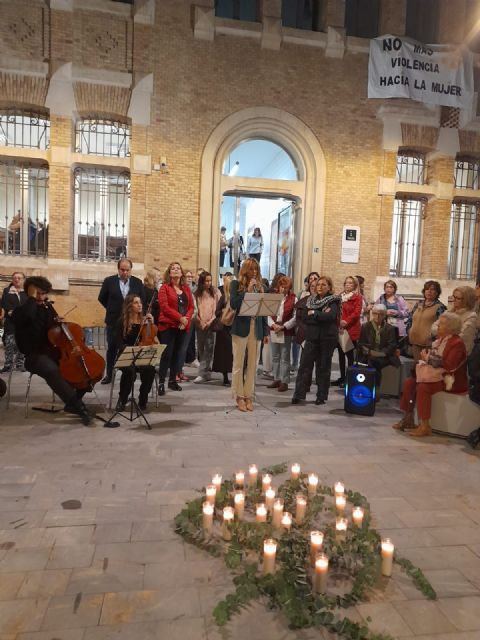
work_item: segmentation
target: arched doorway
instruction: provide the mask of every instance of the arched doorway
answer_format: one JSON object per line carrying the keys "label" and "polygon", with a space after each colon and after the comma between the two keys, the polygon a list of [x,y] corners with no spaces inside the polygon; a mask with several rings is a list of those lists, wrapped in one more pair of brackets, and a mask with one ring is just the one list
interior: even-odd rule
{"label": "arched doorway", "polygon": [[[285,200],[292,208],[295,218],[292,240],[294,244],[294,258],[292,268],[296,289],[301,285],[302,275],[313,269],[321,269],[323,238],[325,187],[325,161],[323,152],[318,141],[310,129],[295,116],[274,108],[261,107],[242,110],[233,114],[220,123],[210,136],[205,146],[202,162],[199,243],[199,265],[208,266],[216,277],[219,272],[219,249],[222,212],[222,200],[227,196]],[[224,171],[225,164],[232,151],[244,141],[261,140],[270,141],[283,149],[291,159],[296,171],[296,179],[277,179],[243,176]]]}

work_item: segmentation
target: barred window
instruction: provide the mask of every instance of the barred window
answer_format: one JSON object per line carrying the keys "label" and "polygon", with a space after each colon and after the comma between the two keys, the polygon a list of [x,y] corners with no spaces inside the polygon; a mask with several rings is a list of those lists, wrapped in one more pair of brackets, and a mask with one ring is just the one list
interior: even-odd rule
{"label": "barred window", "polygon": [[345,21],[346,35],[364,38],[376,38],[379,34],[379,15],[380,5],[379,0],[346,0],[345,9]]}
{"label": "barred window", "polygon": [[425,183],[425,155],[414,151],[406,150],[400,150],[397,156],[396,176],[397,182],[421,185]]}
{"label": "barred window", "polygon": [[448,267],[449,279],[472,279],[475,277],[474,268],[474,264],[478,243],[478,216],[477,205],[467,202],[453,202],[451,210]]}
{"label": "barred window", "polygon": [[122,123],[117,121],[101,119],[90,119],[77,120],[75,130],[76,136],[75,151],[80,153],[106,156],[125,157],[130,156],[130,128],[128,124]]}
{"label": "barred window", "polygon": [[116,260],[127,255],[127,239],[129,220],[130,176],[129,172],[122,172],[93,168],[77,168],[74,172],[74,259],[103,261]]}
{"label": "barred window", "polygon": [[466,157],[462,158],[457,158],[455,162],[455,188],[474,189],[479,189],[479,182],[480,160],[475,158],[469,158]]}
{"label": "barred window", "polygon": [[406,196],[395,198],[394,207],[391,245],[390,274],[399,277],[415,277],[419,275],[419,266],[422,220],[424,216],[424,200]]}
{"label": "barred window", "polygon": [[418,41],[425,44],[433,44],[438,42],[439,4],[438,0],[407,0],[406,12],[405,35]]}
{"label": "barred window", "polygon": [[50,121],[46,115],[27,110],[9,109],[0,111],[0,146],[7,146],[25,148],[33,148],[41,150],[45,150],[49,148],[50,140]]}
{"label": "barred window", "polygon": [[35,166],[23,161],[0,162],[0,253],[13,255],[34,256],[46,256],[48,248],[48,165]]}
{"label": "barred window", "polygon": [[258,20],[258,0],[215,0],[215,16],[245,21],[252,21],[254,22]]}

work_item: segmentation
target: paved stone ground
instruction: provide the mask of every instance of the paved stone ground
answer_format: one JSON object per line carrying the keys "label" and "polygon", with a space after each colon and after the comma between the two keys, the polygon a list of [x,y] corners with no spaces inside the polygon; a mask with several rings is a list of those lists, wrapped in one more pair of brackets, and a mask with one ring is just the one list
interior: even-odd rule
{"label": "paved stone ground", "polygon": [[[182,393],[168,392],[157,411],[151,409],[152,432],[123,420],[119,429],[86,428],[64,413],[51,414],[32,411],[25,420],[23,398],[27,375],[17,373],[11,407],[6,413],[4,400],[0,402],[0,640],[244,640],[307,640],[324,637],[321,632],[289,632],[281,616],[256,603],[221,632],[215,627],[210,614],[217,601],[231,590],[231,577],[220,561],[183,542],[173,531],[173,516],[217,470],[226,476],[254,461],[260,466],[285,461],[299,461],[305,470],[316,470],[324,484],[343,479],[348,487],[363,492],[372,504],[375,525],[394,540],[398,550],[422,568],[438,593],[438,601],[427,601],[400,571],[371,594],[370,601],[346,612],[350,618],[361,620],[371,616],[371,629],[392,633],[393,637],[423,640],[480,640],[480,453],[471,451],[462,441],[439,437],[417,441],[388,427],[397,419],[396,400],[381,401],[374,419],[342,415],[342,398],[337,390],[323,408],[312,405],[290,406],[290,396],[266,389],[267,381],[260,381],[257,405],[252,415],[231,411],[230,391],[222,387],[219,380],[206,385],[186,384]],[[36,379],[32,387],[32,404],[50,397],[43,382]],[[107,391],[98,384],[99,399],[106,399]]]}

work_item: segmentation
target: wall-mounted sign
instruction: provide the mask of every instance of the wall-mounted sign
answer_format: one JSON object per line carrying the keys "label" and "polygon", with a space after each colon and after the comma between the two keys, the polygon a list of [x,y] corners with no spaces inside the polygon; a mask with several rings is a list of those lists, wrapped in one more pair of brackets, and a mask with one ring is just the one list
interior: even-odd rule
{"label": "wall-mounted sign", "polygon": [[360,226],[353,226],[347,225],[343,227],[341,251],[341,262],[346,263],[359,263],[360,236]]}

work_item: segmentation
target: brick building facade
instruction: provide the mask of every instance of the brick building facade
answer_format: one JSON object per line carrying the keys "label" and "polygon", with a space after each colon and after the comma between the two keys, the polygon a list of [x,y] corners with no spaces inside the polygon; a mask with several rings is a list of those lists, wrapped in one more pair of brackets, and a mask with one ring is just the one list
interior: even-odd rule
{"label": "brick building facade", "polygon": [[[4,253],[0,255],[0,273],[4,282],[14,269],[46,275],[53,281],[59,311],[78,305],[70,317],[86,325],[101,323],[103,312],[96,299],[102,279],[115,271],[115,254],[84,253],[78,247],[89,239],[75,213],[81,180],[112,181],[110,176],[129,175],[128,253],[138,276],[150,267],[164,268],[173,258],[189,268],[206,267],[217,273],[221,197],[226,192],[282,195],[295,201],[298,223],[295,232],[295,283],[298,290],[304,274],[313,269],[333,276],[338,286],[348,273],[361,273],[366,279],[367,291],[372,298],[392,272],[392,231],[395,210],[405,202],[420,203],[414,212],[421,226],[416,273],[393,272],[401,293],[417,294],[425,278],[438,278],[448,293],[459,283],[449,266],[452,203],[464,203],[469,217],[474,215],[470,270],[459,275],[471,285],[478,248],[477,202],[480,198],[480,186],[455,187],[455,164],[459,158],[474,162],[480,153],[480,122],[475,109],[458,111],[404,100],[367,100],[369,38],[347,35],[345,26],[348,1],[323,0],[320,31],[282,27],[282,0],[260,0],[256,22],[218,17],[212,0],[137,0],[133,4],[103,0],[1,0],[0,32],[0,113],[19,113],[23,108],[42,115],[49,123],[49,144],[45,149],[0,143],[0,166],[40,166],[48,168],[48,253],[40,256],[9,254],[6,207],[17,209],[6,197],[0,202],[0,227],[4,235]],[[243,139],[266,138],[280,144],[298,164],[299,180],[280,183],[222,175],[222,166],[228,152]],[[88,152],[78,143],[77,123],[83,119],[103,120],[128,125],[130,154],[108,155]],[[471,2],[438,0],[438,42],[460,44],[472,26]],[[405,35],[407,0],[378,0],[378,34]],[[342,228],[346,223],[362,228],[359,264],[340,262]],[[398,152],[422,159],[425,178],[420,184],[402,183],[398,175]],[[108,192],[108,203],[119,191],[118,184]]]}

